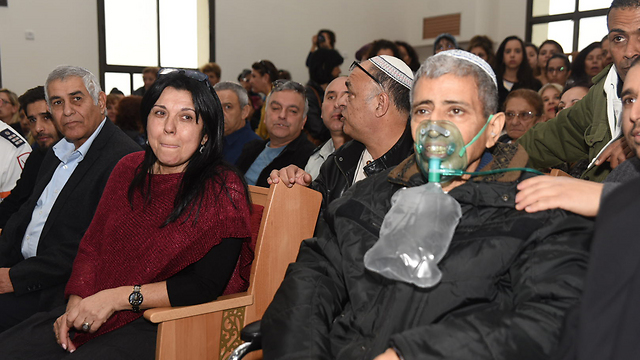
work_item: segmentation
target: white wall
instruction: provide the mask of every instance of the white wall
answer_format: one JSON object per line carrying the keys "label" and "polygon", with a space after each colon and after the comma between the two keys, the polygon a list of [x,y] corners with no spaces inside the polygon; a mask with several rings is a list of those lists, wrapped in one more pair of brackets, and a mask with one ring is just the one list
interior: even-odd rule
{"label": "white wall", "polygon": [[273,61],[276,66],[291,71],[294,81],[307,82],[308,74],[304,63],[311,44],[311,37],[321,28],[328,28],[337,33],[336,48],[346,57],[342,69],[345,74],[354,58],[355,52],[363,45],[376,39],[403,40],[416,47],[427,48],[431,51],[433,39],[422,40],[423,18],[461,12],[461,35],[457,38],[463,43],[477,34],[489,35],[497,44],[508,35],[525,36],[526,0],[348,0],[299,1],[265,0],[258,2],[250,0],[228,0],[216,2],[216,59],[223,70],[222,80],[234,80],[243,68],[249,68],[254,61],[265,59]]}
{"label": "white wall", "polygon": [[[2,85],[19,94],[34,86],[43,85],[49,72],[58,65],[65,64],[82,66],[99,75],[97,15],[97,2],[88,0],[8,0],[8,7],[0,7],[0,52],[2,68]],[[25,40],[25,30],[32,30],[35,36],[35,40]]]}
{"label": "white wall", "polygon": [[[216,59],[222,68],[222,80],[235,80],[240,71],[259,59],[269,59],[279,67],[289,70],[296,81],[307,82],[308,74],[304,63],[311,44],[311,37],[321,28],[333,29],[337,35],[336,47],[345,57],[343,74],[354,59],[355,51],[366,43],[379,38],[402,40],[420,48],[431,48],[433,39],[422,40],[422,18],[460,12],[462,21],[460,41],[465,42],[478,33],[488,35],[497,43],[509,35],[525,36],[526,0],[324,0],[320,1],[302,0],[217,0],[216,5]],[[9,7],[0,7],[0,50],[3,85],[19,93],[43,83],[48,73],[57,65],[68,64],[83,66],[97,74],[99,70],[97,20],[97,2],[90,0],[9,0]],[[34,30],[35,40],[25,40],[25,30]]]}

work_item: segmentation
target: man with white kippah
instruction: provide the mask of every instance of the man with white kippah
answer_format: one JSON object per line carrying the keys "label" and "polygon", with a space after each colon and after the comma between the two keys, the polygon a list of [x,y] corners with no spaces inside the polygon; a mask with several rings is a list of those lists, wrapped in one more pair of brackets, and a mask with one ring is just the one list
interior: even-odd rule
{"label": "man with white kippah", "polygon": [[559,209],[531,214],[514,209],[517,182],[534,175],[521,169],[529,162],[526,152],[518,144],[496,144],[505,119],[504,113],[497,113],[497,87],[494,73],[482,59],[460,50],[449,50],[428,58],[418,71],[411,92],[411,125],[416,151],[397,166],[360,181],[329,206],[314,238],[303,241],[296,262],[290,265],[284,280],[264,315],[261,325],[264,359],[519,359],[546,359],[556,346],[566,309],[577,303],[584,281],[592,221]]}
{"label": "man with white kippah", "polygon": [[295,166],[290,166],[280,170],[272,171],[269,182],[283,181],[290,186],[296,183],[311,187],[323,194],[323,209],[332,201],[338,198],[354,183],[397,165],[414,151],[408,121],[410,114],[410,89],[413,82],[413,72],[401,59],[381,54],[361,63],[354,62],[346,82],[349,95],[340,99],[344,121],[344,133],[350,136],[353,140],[345,144],[326,160],[320,169],[318,177],[314,179],[303,170]]}

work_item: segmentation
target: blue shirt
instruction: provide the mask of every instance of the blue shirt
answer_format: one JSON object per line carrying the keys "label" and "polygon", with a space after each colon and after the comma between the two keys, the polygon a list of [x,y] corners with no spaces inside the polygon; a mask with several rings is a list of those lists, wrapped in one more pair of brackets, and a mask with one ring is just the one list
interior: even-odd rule
{"label": "blue shirt", "polygon": [[244,127],[224,137],[223,152],[224,159],[228,162],[235,165],[238,159],[242,152],[244,146],[247,142],[258,139],[262,139],[251,129],[249,122],[248,121]]}
{"label": "blue shirt", "polygon": [[105,124],[105,118],[91,136],[76,150],[73,143],[64,138],[57,143],[53,148],[54,153],[61,162],[56,169],[51,179],[43,191],[36,204],[33,211],[31,220],[25,232],[22,243],[21,250],[22,254],[25,259],[36,256],[39,240],[44,226],[53,206],[58,196],[77,167],[80,162],[84,159],[92,143]]}
{"label": "blue shirt", "polygon": [[255,185],[260,174],[266,166],[270,164],[287,146],[282,146],[278,148],[269,148],[270,142],[268,142],[263,150],[249,168],[245,174],[245,179],[249,185]]}

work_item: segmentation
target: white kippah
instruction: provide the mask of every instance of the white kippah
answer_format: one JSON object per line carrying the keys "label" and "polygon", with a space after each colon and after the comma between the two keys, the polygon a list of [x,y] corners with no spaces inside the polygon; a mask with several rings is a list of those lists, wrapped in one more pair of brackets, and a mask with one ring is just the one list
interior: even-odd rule
{"label": "white kippah", "polygon": [[488,74],[493,81],[496,88],[498,87],[496,75],[489,64],[481,58],[467,51],[455,49],[451,50],[443,51],[433,56],[448,56],[456,58],[463,60],[468,61],[481,68],[484,72]]}
{"label": "white kippah", "polygon": [[404,86],[410,89],[414,79],[412,71],[404,61],[395,57],[387,55],[380,55],[369,59],[373,65],[385,73],[394,80]]}

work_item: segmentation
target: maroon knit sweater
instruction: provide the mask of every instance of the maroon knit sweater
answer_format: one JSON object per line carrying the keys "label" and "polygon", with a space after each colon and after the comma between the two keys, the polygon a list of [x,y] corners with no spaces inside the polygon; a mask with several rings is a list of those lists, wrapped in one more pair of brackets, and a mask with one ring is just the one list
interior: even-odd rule
{"label": "maroon knit sweater", "polygon": [[[211,181],[204,198],[196,224],[192,218],[184,222],[185,214],[176,221],[161,227],[172,210],[182,174],[150,175],[151,185],[151,202],[146,205],[139,191],[134,195],[133,210],[128,200],[128,188],[144,155],[143,151],[125,156],[116,166],[109,179],[93,219],[81,242],[74,262],[71,276],[66,288],[66,296],[77,295],[83,298],[103,290],[123,286],[141,285],[163,281],[200,259],[214,246],[218,244],[225,238],[246,238],[235,270],[224,292],[228,294],[243,291],[247,288],[251,262],[254,256],[249,248],[250,233],[250,212],[241,181],[232,171],[223,173],[229,194]],[[129,311],[118,311],[94,334],[78,333],[73,342],[78,346],[95,337],[118,328],[140,317],[140,313]]]}

